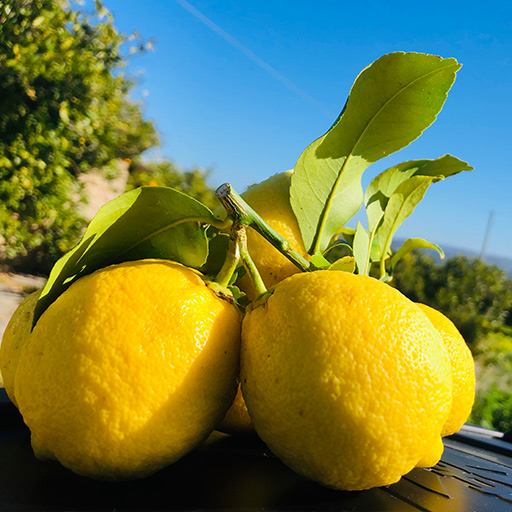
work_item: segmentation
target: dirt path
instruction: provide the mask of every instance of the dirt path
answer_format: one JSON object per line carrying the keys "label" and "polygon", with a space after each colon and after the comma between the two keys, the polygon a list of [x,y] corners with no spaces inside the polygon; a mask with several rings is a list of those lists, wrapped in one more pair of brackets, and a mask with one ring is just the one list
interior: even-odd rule
{"label": "dirt path", "polygon": [[45,279],[40,277],[25,275],[6,273],[0,273],[0,340],[3,335],[6,326],[11,316],[19,304],[26,294],[44,285]]}

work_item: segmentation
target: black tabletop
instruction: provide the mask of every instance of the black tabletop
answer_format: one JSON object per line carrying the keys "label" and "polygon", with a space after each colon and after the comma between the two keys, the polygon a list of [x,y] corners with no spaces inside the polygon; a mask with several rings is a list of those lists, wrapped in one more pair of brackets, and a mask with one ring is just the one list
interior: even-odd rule
{"label": "black tabletop", "polygon": [[30,444],[30,434],[2,388],[0,392],[0,511],[12,512],[31,511],[106,511],[111,512],[134,511],[210,510],[321,511],[440,511],[444,512],[489,511],[512,511],[512,445],[501,434],[468,425],[457,434],[445,439],[445,451],[441,460],[434,468],[414,470],[394,485],[358,492],[345,492],[328,489],[300,477],[275,458],[256,435],[240,436],[213,435],[208,441],[173,465],[148,478],[133,482],[113,483],[99,482],[76,475],[55,462],[41,462],[34,457]]}

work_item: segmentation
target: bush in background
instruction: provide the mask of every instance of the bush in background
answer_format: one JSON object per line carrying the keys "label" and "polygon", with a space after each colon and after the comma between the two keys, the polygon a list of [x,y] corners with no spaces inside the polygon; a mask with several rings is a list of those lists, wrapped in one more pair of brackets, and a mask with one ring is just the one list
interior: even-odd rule
{"label": "bush in background", "polygon": [[130,166],[127,187],[128,190],[141,186],[165,186],[174,188],[197,199],[214,211],[220,204],[215,195],[213,188],[208,185],[209,172],[201,169],[181,170],[171,160],[161,160],[163,161],[146,163],[139,161],[132,162]]}
{"label": "bush in background", "polygon": [[489,428],[501,431],[507,431],[512,429],[512,330],[505,329],[505,332],[501,332],[490,335],[485,339],[480,341],[474,349],[477,378],[477,390],[475,403],[469,421]]}
{"label": "bush in background", "polygon": [[441,311],[453,321],[469,345],[486,334],[506,325],[512,302],[512,282],[504,271],[493,265],[489,265],[478,259],[461,256],[450,258],[443,264],[437,263],[432,256],[417,252],[409,255],[397,265],[392,284],[413,301],[424,303]]}
{"label": "bush in background", "polygon": [[[124,64],[122,49],[129,39],[116,31],[110,14],[98,0],[90,13],[71,8],[69,2],[60,0],[6,0],[0,4],[0,263],[13,270],[46,274],[57,258],[73,246],[83,230],[84,222],[71,206],[84,198],[78,176],[92,168],[108,168],[111,161],[118,158],[132,158],[158,142],[152,123],[143,119],[140,105],[129,100],[128,95],[134,84],[122,72]],[[132,38],[131,44],[139,50],[144,50],[144,43]]]}

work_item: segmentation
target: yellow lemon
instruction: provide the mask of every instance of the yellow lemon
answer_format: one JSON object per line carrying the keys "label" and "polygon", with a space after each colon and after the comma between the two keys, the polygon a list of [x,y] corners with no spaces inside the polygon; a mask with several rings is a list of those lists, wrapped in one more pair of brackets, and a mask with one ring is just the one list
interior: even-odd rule
{"label": "yellow lemon", "polygon": [[247,312],[242,325],[241,380],[243,394],[256,432],[279,458],[297,472],[324,485],[338,489],[360,490],[394,483],[432,453],[432,445],[443,448],[440,437],[451,407],[452,380],[449,356],[439,333],[416,305],[395,289],[373,278],[340,271],[317,271],[294,275],[278,284],[266,300],[259,301]]}
{"label": "yellow lemon", "polygon": [[[272,176],[266,180],[250,187],[242,194],[243,199],[262,217],[264,221],[290,242],[293,248],[303,256],[309,258],[303,243],[298,224],[290,204],[289,193],[293,171],[289,170]],[[299,272],[298,268],[259,234],[248,228],[247,235],[247,244],[250,255],[259,271],[267,288],[271,287],[289,276]],[[240,282],[240,286],[246,293],[250,300],[254,299],[254,291],[249,277],[244,277]]]}
{"label": "yellow lemon", "polygon": [[454,324],[442,313],[426,305],[417,303],[427,316],[441,335],[450,356],[453,382],[453,400],[451,410],[443,429],[442,436],[450,435],[458,431],[467,420],[471,412],[475,397],[475,368],[472,354],[464,339]]}
{"label": "yellow lemon", "polygon": [[11,317],[5,329],[0,347],[0,368],[2,375],[6,392],[12,402],[17,405],[14,389],[15,375],[17,369],[19,358],[31,332],[34,310],[41,292],[41,289],[26,296],[21,302]]}
{"label": "yellow lemon", "polygon": [[[293,171],[289,170],[274,175],[262,182],[251,186],[242,194],[243,198],[263,219],[268,224],[291,243],[292,247],[304,257],[309,258],[303,243],[298,224],[290,204],[289,193]],[[252,259],[257,267],[266,286],[270,288],[287,277],[299,272],[299,269],[265,239],[253,230],[247,229],[247,245]],[[237,396],[233,404],[233,410],[228,411],[225,419],[218,428],[222,431],[232,433],[252,431],[252,423],[247,411],[241,391],[238,391]],[[236,284],[245,292],[250,300],[254,300],[255,294],[251,279],[247,276],[243,276]]]}
{"label": "yellow lemon", "polygon": [[254,432],[252,421],[250,417],[242,394],[241,387],[239,386],[234,400],[222,421],[217,427],[219,431],[230,434],[240,434]]}
{"label": "yellow lemon", "polygon": [[218,297],[204,282],[200,274],[177,263],[160,260],[141,260],[108,267],[78,280],[52,303],[38,321],[20,358],[15,378],[16,398],[24,420],[31,430],[32,446],[37,457],[56,459],[78,474],[100,479],[118,480],[144,477],[177,460],[206,438],[224,416],[234,397],[239,369],[240,314],[234,305]]}

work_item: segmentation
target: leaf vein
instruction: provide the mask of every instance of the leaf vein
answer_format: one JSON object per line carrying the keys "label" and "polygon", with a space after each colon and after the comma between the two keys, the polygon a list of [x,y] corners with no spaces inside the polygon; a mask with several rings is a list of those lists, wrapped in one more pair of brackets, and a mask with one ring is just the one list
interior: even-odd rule
{"label": "leaf vein", "polygon": [[459,67],[458,63],[433,70],[420,76],[403,86],[397,91],[387,100],[383,104],[373,116],[368,121],[345,158],[333,187],[326,201],[324,211],[320,220],[319,226],[314,244],[313,253],[317,252],[319,248],[331,206],[337,191],[338,186],[342,176],[346,170],[350,161],[353,156],[356,149],[369,128],[382,112],[397,96],[401,94],[407,89],[419,81],[441,72],[445,72],[451,68],[457,69]]}

